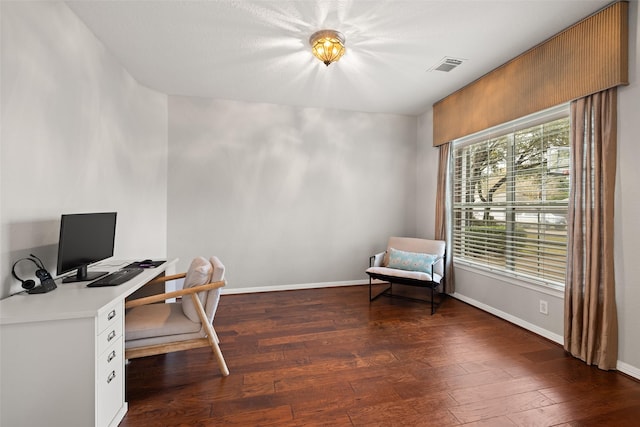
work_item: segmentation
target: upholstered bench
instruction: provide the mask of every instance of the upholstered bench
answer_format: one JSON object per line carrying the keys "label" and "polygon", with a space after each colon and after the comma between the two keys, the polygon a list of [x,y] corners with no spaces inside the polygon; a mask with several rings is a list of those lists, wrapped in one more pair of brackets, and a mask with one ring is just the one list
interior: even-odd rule
{"label": "upholstered bench", "polygon": [[[382,295],[407,298],[431,303],[431,314],[433,314],[444,298],[444,290],[446,245],[444,241],[402,237],[390,237],[386,251],[370,256],[370,266],[366,271],[369,277],[369,297],[371,302]],[[413,286],[426,288],[430,290],[430,300],[425,300],[393,294],[393,284]],[[374,296],[372,292],[373,280],[387,282],[389,286]],[[440,287],[441,292],[437,302],[435,298],[435,291]]]}

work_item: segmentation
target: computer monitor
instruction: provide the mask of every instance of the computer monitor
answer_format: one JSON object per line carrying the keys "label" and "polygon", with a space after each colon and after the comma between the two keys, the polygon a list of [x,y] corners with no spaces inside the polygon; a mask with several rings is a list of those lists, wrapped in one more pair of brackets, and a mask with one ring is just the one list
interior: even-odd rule
{"label": "computer monitor", "polygon": [[61,216],[61,221],[57,263],[57,274],[59,275],[73,270],[77,270],[76,274],[64,278],[62,282],[91,281],[108,273],[106,272],[88,272],[87,268],[89,265],[113,256],[114,250],[116,220],[117,212],[101,213],[65,214]]}

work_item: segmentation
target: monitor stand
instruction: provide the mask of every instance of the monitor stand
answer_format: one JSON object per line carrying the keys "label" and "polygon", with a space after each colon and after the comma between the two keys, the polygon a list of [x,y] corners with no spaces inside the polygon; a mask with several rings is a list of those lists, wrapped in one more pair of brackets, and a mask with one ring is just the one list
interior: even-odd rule
{"label": "monitor stand", "polygon": [[83,266],[78,268],[76,275],[71,275],[63,278],[62,283],[80,282],[87,281],[91,281],[99,278],[108,274],[108,272],[98,271],[87,272],[87,265]]}

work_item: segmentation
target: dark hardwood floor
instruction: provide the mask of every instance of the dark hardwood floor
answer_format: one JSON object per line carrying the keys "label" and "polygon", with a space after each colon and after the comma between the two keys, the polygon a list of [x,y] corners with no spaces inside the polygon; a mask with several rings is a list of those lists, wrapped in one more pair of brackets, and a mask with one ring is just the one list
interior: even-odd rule
{"label": "dark hardwood floor", "polygon": [[121,426],[379,426],[640,426],[640,383],[618,373],[601,371],[566,355],[559,345],[449,297],[432,317],[426,304],[383,297],[369,304],[367,286],[223,296],[214,322],[231,375],[223,379],[212,354],[206,348],[132,360],[127,366],[127,398],[130,408]]}

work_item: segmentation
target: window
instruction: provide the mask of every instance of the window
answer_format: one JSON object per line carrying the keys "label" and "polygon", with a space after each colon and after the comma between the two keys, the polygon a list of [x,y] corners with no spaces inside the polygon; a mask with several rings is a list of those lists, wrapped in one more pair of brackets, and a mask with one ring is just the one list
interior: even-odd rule
{"label": "window", "polygon": [[453,254],[456,260],[480,266],[518,278],[556,286],[564,286],[567,254],[567,220],[569,189],[569,121],[567,105],[498,128],[455,141],[453,153],[453,190],[452,194]]}

